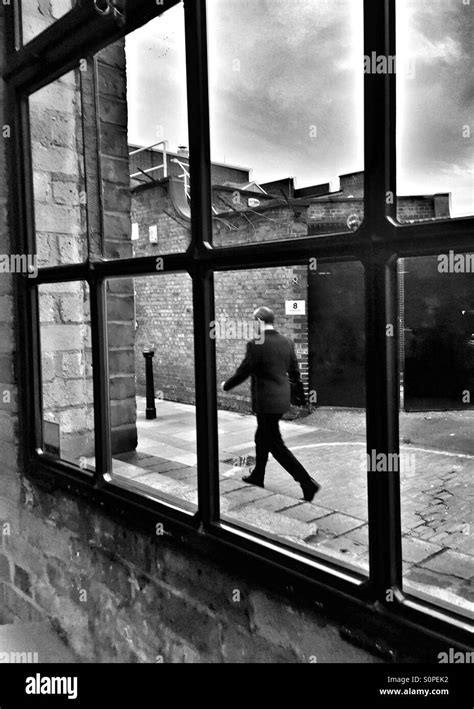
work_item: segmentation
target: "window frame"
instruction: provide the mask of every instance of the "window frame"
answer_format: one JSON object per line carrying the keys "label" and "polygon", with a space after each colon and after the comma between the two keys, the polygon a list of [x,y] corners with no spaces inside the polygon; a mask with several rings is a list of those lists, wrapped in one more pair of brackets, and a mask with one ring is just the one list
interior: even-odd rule
{"label": "window frame", "polygon": [[[22,412],[19,426],[25,472],[49,490],[63,488],[104,507],[128,523],[154,533],[157,521],[162,520],[180,537],[206,550],[232,548],[237,558],[253,558],[266,569],[277,569],[284,589],[299,587],[296,596],[314,602],[315,587],[324,596],[344,598],[349,607],[372,617],[375,608],[383,622],[399,624],[468,647],[474,634],[465,616],[403,593],[399,473],[380,475],[368,471],[369,578],[353,574],[315,556],[310,558],[220,519],[215,342],[208,337],[208,323],[214,319],[214,271],[304,263],[311,257],[358,260],[364,265],[366,316],[366,449],[388,454],[399,454],[397,337],[386,338],[386,323],[397,323],[397,258],[437,253],[442,249],[468,250],[472,243],[474,218],[464,217],[417,224],[398,223],[396,212],[396,75],[364,74],[364,220],[356,232],[306,237],[213,249],[206,13],[205,0],[184,0],[189,140],[192,203],[191,243],[185,254],[163,254],[163,272],[187,270],[193,279],[196,403],[198,471],[198,513],[192,513],[164,500],[158,501],[111,484],[108,376],[94,377],[96,472],[93,476],[37,451],[41,433],[41,374],[37,286],[43,283],[86,280],[90,290],[94,372],[107,372],[106,302],[105,285],[107,278],[156,274],[156,256],[112,261],[89,260],[84,263],[40,269],[37,279],[17,278],[17,312],[26,314],[19,324],[21,367],[25,375],[20,382]],[[74,67],[82,57],[91,55],[177,4],[179,0],[165,0],[159,7],[151,0],[136,0],[129,4],[126,24],[120,28],[111,17],[99,17],[92,0],[81,0],[73,9],[22,48],[16,50],[14,12],[6,13],[8,61],[4,72],[11,123],[16,127],[9,165],[14,184],[12,232],[19,235],[13,247],[24,253],[35,253],[34,203],[28,106],[28,96]],[[395,55],[395,0],[364,0],[364,54]],[[394,602],[387,603],[387,590],[393,590]],[[386,192],[393,192],[392,204],[387,204]]]}

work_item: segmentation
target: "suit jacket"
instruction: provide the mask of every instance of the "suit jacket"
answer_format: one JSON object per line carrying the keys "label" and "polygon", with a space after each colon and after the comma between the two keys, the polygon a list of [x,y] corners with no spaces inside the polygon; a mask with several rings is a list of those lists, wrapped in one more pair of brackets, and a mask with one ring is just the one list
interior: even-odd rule
{"label": "suit jacket", "polygon": [[250,375],[251,379],[252,405],[253,411],[257,414],[265,413],[284,414],[291,406],[291,392],[290,381],[296,383],[300,381],[300,373],[294,345],[290,339],[274,330],[266,330],[263,342],[259,343],[254,340],[248,341],[245,357],[233,376],[226,381],[223,388],[226,392],[244,382]]}

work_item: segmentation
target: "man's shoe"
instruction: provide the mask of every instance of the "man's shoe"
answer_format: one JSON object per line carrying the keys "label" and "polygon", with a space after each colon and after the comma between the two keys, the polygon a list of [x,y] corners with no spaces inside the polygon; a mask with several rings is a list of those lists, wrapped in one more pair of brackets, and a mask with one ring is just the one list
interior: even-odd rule
{"label": "man's shoe", "polygon": [[245,482],[260,487],[264,488],[263,480],[255,475],[253,471],[252,472],[252,473],[247,476],[243,476],[242,479]]}
{"label": "man's shoe", "polygon": [[320,489],[321,486],[311,477],[308,482],[301,485],[303,492],[303,499],[307,502],[311,502],[316,494]]}

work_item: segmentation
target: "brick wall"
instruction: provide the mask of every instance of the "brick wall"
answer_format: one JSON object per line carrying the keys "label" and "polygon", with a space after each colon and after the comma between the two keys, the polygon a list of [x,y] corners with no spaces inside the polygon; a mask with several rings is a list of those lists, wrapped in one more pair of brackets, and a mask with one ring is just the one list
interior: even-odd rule
{"label": "brick wall", "polygon": [[288,663],[329,662],[374,662],[373,656],[340,638],[337,624],[328,621],[322,612],[300,609],[228,565],[223,554],[215,555],[212,561],[202,553],[185,546],[171,533],[158,537],[137,532],[91,508],[84,502],[59,493],[48,493],[27,485],[24,489],[22,505],[15,499],[12,534],[4,537],[0,557],[0,588],[3,592],[3,613],[6,620],[38,619],[45,615],[79,658],[92,662],[163,662],[167,663],[202,662],[284,662]]}
{"label": "brick wall", "polygon": [[[192,292],[190,278],[182,273],[135,280],[137,329],[136,336],[136,356],[137,390],[140,395],[145,395],[145,372],[143,348],[153,346],[155,350],[154,360],[155,390],[166,399],[194,403],[193,337],[192,318]],[[240,322],[251,321],[253,311],[260,305],[271,304],[275,311],[277,329],[293,339],[297,347],[304,384],[308,387],[307,316],[285,316],[285,300],[305,300],[307,295],[307,266],[289,268],[272,268],[262,271],[255,269],[215,274],[216,321],[223,317]],[[154,255],[183,251],[190,242],[190,222],[178,217],[169,199],[167,183],[151,187],[134,189],[132,193],[132,221],[138,224],[139,239],[134,242],[136,256]],[[215,243],[225,244],[236,232],[228,230],[227,224],[235,225],[240,241],[251,242],[274,238],[275,230],[283,238],[306,230],[305,222],[294,219],[293,211],[286,208],[277,208],[250,215],[251,224],[234,212],[226,213],[226,224],[215,220]],[[245,353],[245,336],[238,339],[216,340],[218,382],[228,378],[239,364]],[[218,395],[219,406],[228,410],[246,411],[250,410],[250,391],[248,382],[231,393]],[[152,224],[157,226],[158,244],[149,244],[149,228]]]}

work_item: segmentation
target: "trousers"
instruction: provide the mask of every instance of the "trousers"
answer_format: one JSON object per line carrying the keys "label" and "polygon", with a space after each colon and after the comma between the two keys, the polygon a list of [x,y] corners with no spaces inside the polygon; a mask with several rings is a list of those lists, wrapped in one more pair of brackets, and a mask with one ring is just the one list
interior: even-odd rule
{"label": "trousers", "polygon": [[269,453],[271,453],[277,462],[300,484],[306,484],[310,481],[310,477],[307,471],[287,447],[283,441],[279,427],[279,422],[283,414],[273,414],[263,413],[257,415],[257,429],[255,434],[256,456],[256,463],[252,475],[263,483]]}

